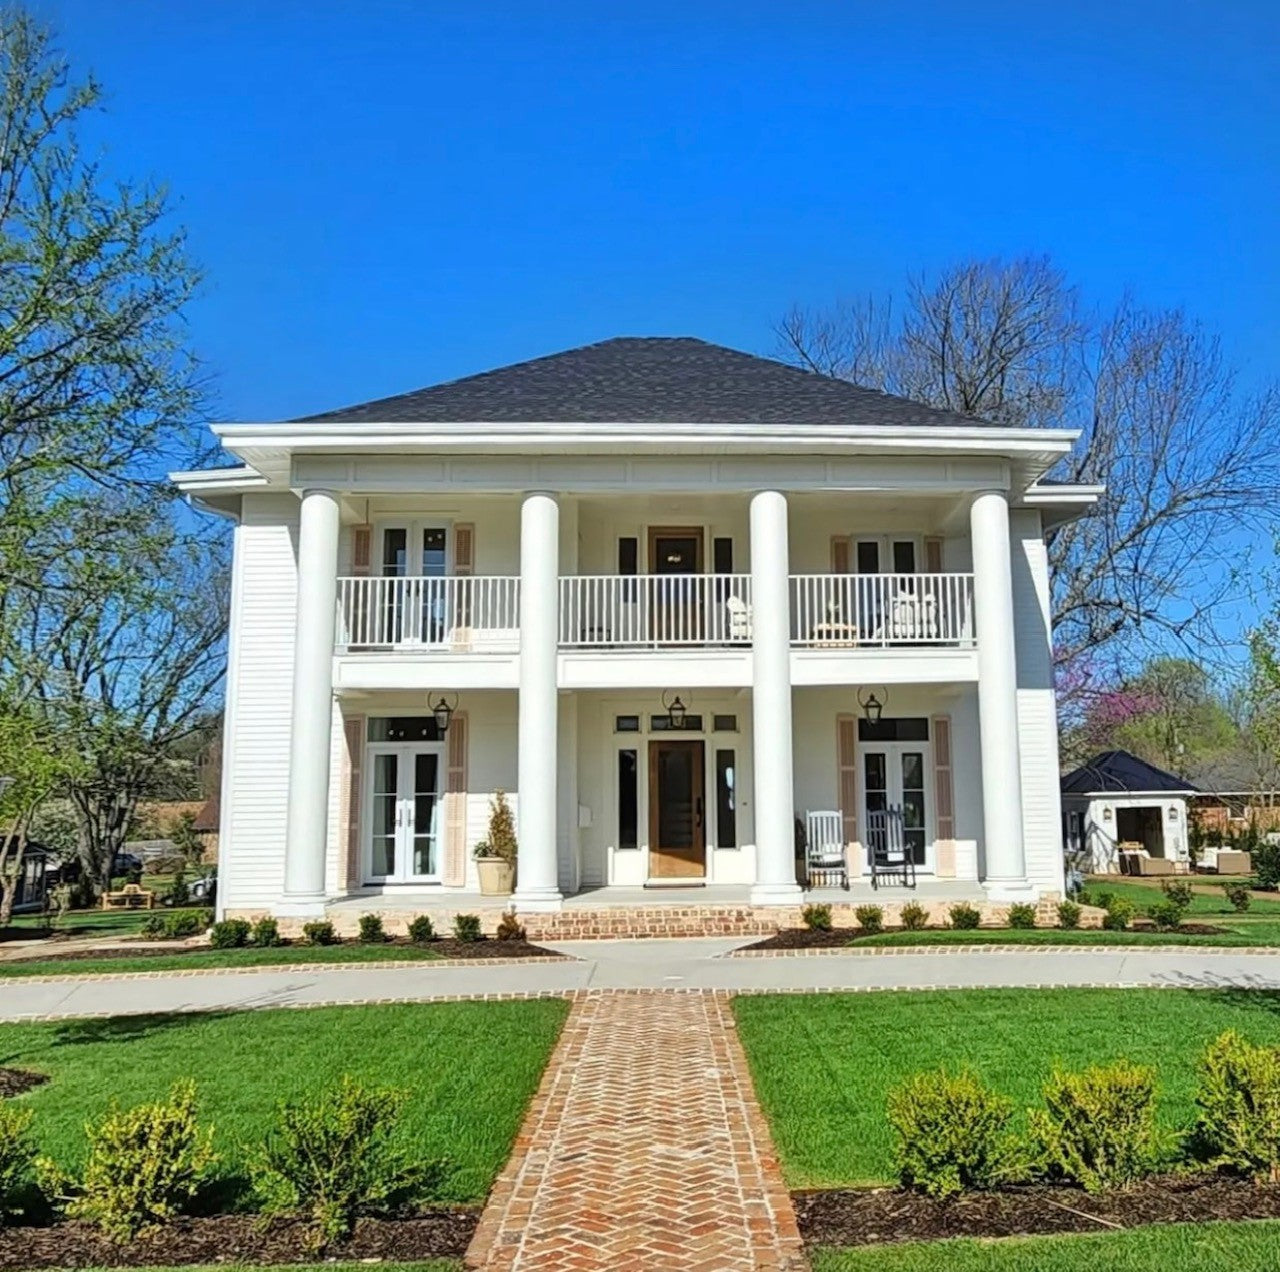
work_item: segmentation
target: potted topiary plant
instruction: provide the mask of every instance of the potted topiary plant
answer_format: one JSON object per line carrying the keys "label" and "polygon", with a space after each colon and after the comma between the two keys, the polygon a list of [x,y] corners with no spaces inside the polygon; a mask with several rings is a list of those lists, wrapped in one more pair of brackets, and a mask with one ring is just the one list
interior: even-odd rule
{"label": "potted topiary plant", "polygon": [[473,854],[477,863],[481,895],[508,895],[514,890],[517,844],[513,814],[504,792],[500,790],[495,792],[492,800],[487,838],[476,845]]}

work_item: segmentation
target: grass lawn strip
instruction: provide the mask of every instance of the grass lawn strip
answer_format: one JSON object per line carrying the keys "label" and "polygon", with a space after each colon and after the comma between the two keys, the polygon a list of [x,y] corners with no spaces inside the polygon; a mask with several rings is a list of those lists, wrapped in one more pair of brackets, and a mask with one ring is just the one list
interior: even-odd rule
{"label": "grass lawn strip", "polygon": [[912,1073],[945,1065],[953,1071],[965,1066],[1024,1109],[1035,1104],[1056,1059],[1071,1068],[1126,1058],[1157,1068],[1161,1120],[1171,1128],[1191,1121],[1196,1060],[1206,1044],[1230,1026],[1259,1042],[1280,1043],[1280,993],[1238,990],[985,989],[902,993],[738,996],[732,1003],[759,1100],[768,1118],[787,1184],[794,1188],[836,1188],[893,1183],[892,1136],[885,1117],[885,1094]]}
{"label": "grass lawn strip", "polygon": [[202,1122],[213,1127],[229,1206],[246,1206],[242,1185],[245,1159],[274,1122],[278,1100],[312,1093],[348,1073],[367,1083],[397,1088],[408,1095],[397,1134],[413,1152],[450,1159],[440,1201],[481,1202],[507,1157],[526,1106],[537,1085],[569,1007],[560,1000],[394,1005],[97,1018],[53,1023],[0,1024],[0,1056],[8,1066],[48,1073],[52,1081],[18,1098],[35,1112],[33,1130],[39,1150],[67,1166],[79,1165],[84,1153],[84,1123],[101,1118],[113,1100],[126,1107],[164,1095],[176,1079],[189,1076],[196,1081]]}
{"label": "grass lawn strip", "polygon": [[818,1250],[811,1253],[813,1272],[995,1272],[1153,1272],[1274,1272],[1280,1247],[1280,1221],[1155,1226],[1086,1236],[1011,1238],[991,1242],[966,1239],[847,1250]]}
{"label": "grass lawn strip", "polygon": [[1228,930],[1217,934],[1162,933],[1153,931],[1110,931],[1098,929],[1000,929],[895,931],[851,939],[855,947],[900,946],[933,946],[979,944],[1058,946],[1181,946],[1240,947],[1280,945],[1280,921],[1260,918],[1256,919],[1214,919],[1214,925]]}
{"label": "grass lawn strip", "polygon": [[[1248,910],[1241,915],[1231,906],[1221,886],[1201,876],[1176,876],[1181,881],[1189,881],[1197,888],[1208,886],[1207,892],[1196,891],[1186,912],[1190,916],[1214,916],[1237,918],[1264,914],[1280,920],[1280,896],[1271,895],[1264,899],[1255,895]],[[1146,884],[1117,878],[1113,883],[1109,877],[1092,876],[1086,881],[1085,890],[1092,898],[1103,892],[1133,902],[1141,915],[1151,905],[1164,899],[1159,877]]]}

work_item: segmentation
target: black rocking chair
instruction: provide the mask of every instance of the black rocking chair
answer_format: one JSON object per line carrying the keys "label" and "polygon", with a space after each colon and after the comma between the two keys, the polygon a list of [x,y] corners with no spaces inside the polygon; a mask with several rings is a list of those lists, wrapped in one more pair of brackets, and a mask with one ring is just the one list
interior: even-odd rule
{"label": "black rocking chair", "polygon": [[900,878],[903,886],[914,889],[916,885],[916,866],[910,849],[905,842],[902,809],[896,805],[883,810],[871,811],[867,813],[869,858],[873,890],[878,888],[881,877],[890,881]]}

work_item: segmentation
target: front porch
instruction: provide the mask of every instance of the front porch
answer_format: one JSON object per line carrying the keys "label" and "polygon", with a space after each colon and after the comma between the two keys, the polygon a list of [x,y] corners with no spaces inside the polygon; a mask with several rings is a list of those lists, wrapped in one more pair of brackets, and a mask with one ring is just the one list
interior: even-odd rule
{"label": "front porch", "polygon": [[809,904],[830,905],[835,928],[855,928],[855,910],[862,905],[881,906],[887,926],[896,925],[903,906],[913,902],[927,909],[931,926],[945,924],[950,906],[963,901],[978,907],[985,925],[1002,923],[1008,906],[991,904],[978,881],[921,878],[914,889],[897,885],[872,888],[868,880],[853,880],[849,888],[825,887],[805,889],[795,906],[752,906],[749,884],[721,884],[687,887],[598,886],[565,896],[560,911],[523,913],[511,897],[487,896],[472,890],[418,889],[395,892],[356,892],[328,903],[325,914],[340,936],[355,934],[361,914],[378,913],[390,935],[401,935],[415,915],[430,915],[437,932],[447,933],[456,914],[477,914],[486,933],[492,934],[503,914],[515,909],[531,940],[674,938],[725,936],[766,936],[803,925],[802,909]]}

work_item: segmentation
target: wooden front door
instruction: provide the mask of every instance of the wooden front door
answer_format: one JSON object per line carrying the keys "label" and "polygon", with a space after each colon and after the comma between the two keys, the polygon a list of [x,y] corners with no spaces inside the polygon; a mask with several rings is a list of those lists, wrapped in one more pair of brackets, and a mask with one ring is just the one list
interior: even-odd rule
{"label": "wooden front door", "polygon": [[705,879],[704,745],[701,740],[652,740],[649,745],[650,877],[656,879]]}

